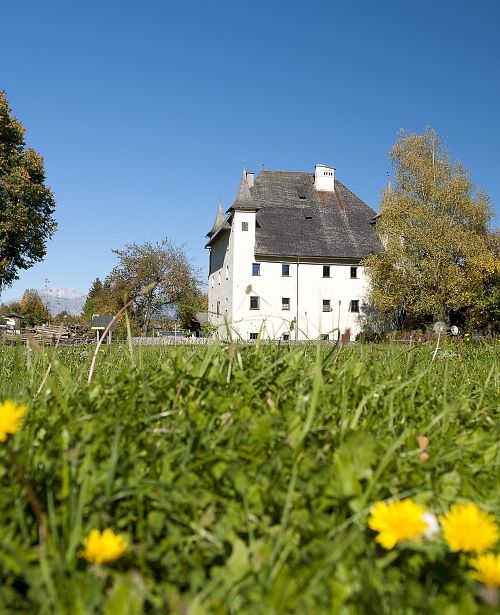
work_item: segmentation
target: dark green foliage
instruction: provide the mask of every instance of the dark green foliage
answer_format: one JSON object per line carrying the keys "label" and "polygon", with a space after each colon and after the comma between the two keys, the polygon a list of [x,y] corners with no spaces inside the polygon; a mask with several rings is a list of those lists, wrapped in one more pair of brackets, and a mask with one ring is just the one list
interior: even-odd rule
{"label": "dark green foliage", "polygon": [[12,116],[4,91],[0,91],[0,291],[18,278],[18,271],[28,268],[45,257],[45,243],[55,233],[56,225],[53,217],[55,201],[51,190],[45,186],[45,175],[42,157],[35,151],[26,147],[24,136],[25,131],[21,123]]}
{"label": "dark green foliage", "polygon": [[[217,613],[467,614],[495,612],[475,597],[476,584],[468,578],[459,557],[447,554],[440,541],[402,547],[388,552],[377,546],[365,520],[374,501],[396,495],[409,495],[439,514],[454,501],[467,498],[496,513],[500,507],[497,347],[472,344],[441,349],[432,361],[433,347],[361,346],[351,348],[214,346],[196,349],[135,349],[133,369],[125,347],[114,346],[100,353],[95,385],[84,387],[90,356],[87,348],[60,349],[57,358],[34,355],[22,349],[0,349],[0,398],[15,397],[31,404],[26,423],[10,444],[24,465],[47,514],[53,544],[38,550],[35,520],[9,461],[6,444],[0,445],[0,613],[36,613]],[[93,527],[124,532],[131,546],[126,557],[98,572],[78,556],[83,536]],[[429,460],[421,461],[416,439],[420,434],[429,437]],[[33,399],[50,359],[53,367],[43,392]]]}

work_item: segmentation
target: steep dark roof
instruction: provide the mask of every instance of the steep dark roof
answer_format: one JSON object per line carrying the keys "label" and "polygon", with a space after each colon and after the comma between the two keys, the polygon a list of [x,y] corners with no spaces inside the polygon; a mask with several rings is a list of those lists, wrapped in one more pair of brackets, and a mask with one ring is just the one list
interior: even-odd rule
{"label": "steep dark roof", "polygon": [[230,212],[235,210],[239,210],[256,211],[259,207],[258,203],[255,202],[252,196],[248,183],[245,170],[243,170],[242,178],[241,179],[239,188],[238,193],[235,200],[231,206],[228,210]]}
{"label": "steep dark roof", "polygon": [[253,204],[253,209],[259,208],[256,215],[256,239],[255,254],[273,256],[361,259],[372,253],[380,252],[381,244],[374,229],[370,223],[377,213],[367,205],[340,182],[335,179],[335,192],[317,192],[314,187],[314,173],[274,171],[261,171],[255,180],[254,186],[249,190]]}
{"label": "steep dark roof", "polygon": [[217,213],[212,228],[206,235],[208,241],[205,247],[210,247],[222,232],[226,230],[230,231],[231,227],[229,221],[229,216],[226,216],[224,213],[221,201],[219,201]]}
{"label": "steep dark roof", "polygon": [[217,213],[211,230],[207,233],[206,237],[212,237],[219,229],[225,221],[225,216],[222,205],[222,203],[219,199]]}

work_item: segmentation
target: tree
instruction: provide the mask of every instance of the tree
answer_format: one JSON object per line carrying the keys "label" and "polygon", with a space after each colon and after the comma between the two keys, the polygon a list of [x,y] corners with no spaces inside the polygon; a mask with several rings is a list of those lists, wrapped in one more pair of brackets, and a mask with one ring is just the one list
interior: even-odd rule
{"label": "tree", "polygon": [[123,250],[112,250],[118,258],[118,263],[102,283],[97,279],[89,292],[88,298],[83,310],[86,318],[90,319],[93,313],[106,314],[115,314],[129,299],[134,298],[130,311],[132,329],[145,335],[150,332],[153,321],[164,322],[172,319],[174,310],[183,324],[187,324],[191,312],[202,307],[203,303],[196,274],[188,260],[183,247],[175,246],[170,240],[166,239],[159,243],[127,244]]}
{"label": "tree", "polygon": [[381,312],[387,314],[409,315],[423,319],[446,319],[451,311],[472,305],[481,294],[494,256],[488,226],[492,213],[487,197],[474,186],[467,170],[458,162],[453,164],[443,142],[433,129],[427,129],[423,135],[401,133],[389,155],[394,171],[394,189],[389,185],[383,194],[376,226],[384,247],[383,253],[371,256],[364,261],[371,283],[370,302]]}
{"label": "tree", "polygon": [[27,269],[44,258],[46,251],[46,242],[55,232],[56,224],[52,216],[55,208],[55,201],[51,190],[45,186],[45,175],[42,157],[34,150],[26,147],[24,137],[25,130],[20,122],[11,116],[11,110],[6,99],[5,92],[0,91],[0,291],[17,279],[19,270]]}
{"label": "tree", "polygon": [[24,318],[24,324],[27,326],[39,325],[48,322],[50,319],[50,314],[46,306],[45,306],[36,290],[25,290],[20,303],[20,313]]}
{"label": "tree", "polygon": [[498,230],[491,234],[489,238],[491,243],[492,255],[490,259],[484,263],[487,273],[483,285],[482,291],[475,299],[468,314],[468,324],[473,328],[489,329],[493,333],[498,333],[500,330],[500,231]]}
{"label": "tree", "polygon": [[82,310],[83,317],[90,322],[94,314],[99,314],[101,309],[102,303],[102,298],[104,291],[104,287],[100,279],[101,278],[96,278],[93,283],[87,295],[87,298]]}
{"label": "tree", "polygon": [[52,317],[51,322],[54,325],[63,325],[67,326],[76,325],[80,324],[82,320],[82,316],[75,316],[71,314],[64,310]]}

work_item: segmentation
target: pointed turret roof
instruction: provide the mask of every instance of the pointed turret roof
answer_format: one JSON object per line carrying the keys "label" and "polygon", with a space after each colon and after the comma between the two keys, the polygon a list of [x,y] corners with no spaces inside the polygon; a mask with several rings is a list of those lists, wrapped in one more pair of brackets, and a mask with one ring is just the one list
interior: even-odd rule
{"label": "pointed turret roof", "polygon": [[221,227],[225,220],[225,216],[222,205],[221,199],[219,199],[218,204],[217,213],[211,230],[207,234],[206,236],[209,237],[213,236],[220,227]]}
{"label": "pointed turret roof", "polygon": [[228,211],[241,210],[253,211],[257,211],[261,207],[253,200],[247,178],[247,174],[245,169],[243,169],[242,177],[240,183],[238,193],[235,200],[231,206]]}
{"label": "pointed turret roof", "polygon": [[224,212],[221,200],[219,199],[218,205],[217,212],[213,225],[211,229],[206,235],[208,241],[205,247],[210,246],[213,241],[221,232],[226,230],[230,230],[230,225],[228,221],[228,217],[224,213]]}

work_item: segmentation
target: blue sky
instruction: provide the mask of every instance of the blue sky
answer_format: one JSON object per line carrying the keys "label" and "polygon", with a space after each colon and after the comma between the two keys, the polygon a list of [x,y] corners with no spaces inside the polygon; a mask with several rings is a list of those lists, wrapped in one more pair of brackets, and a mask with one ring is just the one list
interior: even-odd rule
{"label": "blue sky", "polygon": [[387,154],[400,128],[421,132],[429,124],[446,137],[450,152],[471,170],[473,180],[489,194],[498,216],[500,209],[500,36],[500,1],[446,1],[240,2],[170,2],[158,0],[30,1],[3,3],[0,25],[0,89],[5,89],[14,114],[25,124],[28,144],[44,155],[47,178],[57,200],[58,233],[49,244],[44,262],[21,274],[20,279],[1,296],[4,301],[20,296],[25,288],[70,287],[86,292],[95,276],[105,277],[115,263],[111,250],[128,242],[157,241],[167,236],[186,247],[189,256],[205,277],[207,258],[203,239],[213,220],[219,195],[228,208],[237,189],[244,159],[248,170],[271,169],[312,171],[315,162],[336,166],[338,178],[375,209],[388,175]]}

